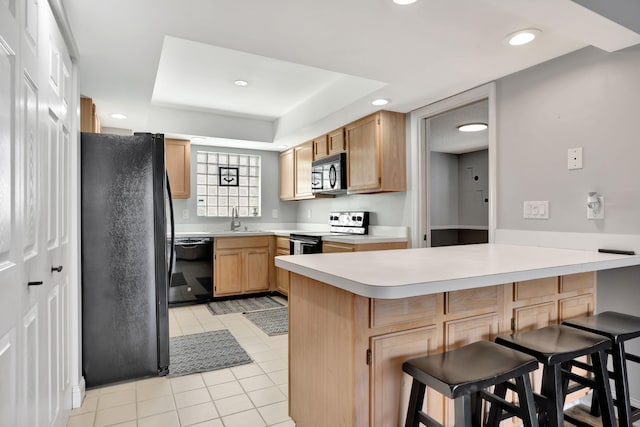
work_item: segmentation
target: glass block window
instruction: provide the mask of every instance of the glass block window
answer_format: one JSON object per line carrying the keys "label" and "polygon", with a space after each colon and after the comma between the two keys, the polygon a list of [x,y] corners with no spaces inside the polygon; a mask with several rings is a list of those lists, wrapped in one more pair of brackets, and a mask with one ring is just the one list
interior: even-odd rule
{"label": "glass block window", "polygon": [[211,217],[229,217],[232,213],[232,208],[237,208],[239,217],[261,216],[261,181],[260,177],[261,157],[257,155],[245,155],[241,154],[197,151],[197,215]]}

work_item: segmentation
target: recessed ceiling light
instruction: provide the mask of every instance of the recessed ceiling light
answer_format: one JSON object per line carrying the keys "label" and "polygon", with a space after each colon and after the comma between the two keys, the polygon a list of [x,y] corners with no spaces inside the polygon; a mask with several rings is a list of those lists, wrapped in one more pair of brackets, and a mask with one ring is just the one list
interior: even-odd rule
{"label": "recessed ceiling light", "polygon": [[457,129],[462,132],[476,132],[484,130],[488,127],[486,123],[482,123],[479,122],[475,123],[468,123],[457,126]]}
{"label": "recessed ceiling light", "polygon": [[525,29],[508,35],[506,39],[508,44],[512,46],[518,46],[526,44],[531,42],[542,32],[537,29]]}
{"label": "recessed ceiling light", "polygon": [[235,85],[243,87],[248,86],[248,82],[244,80],[242,80],[238,79],[240,80],[235,80],[234,83]]}
{"label": "recessed ceiling light", "polygon": [[127,116],[123,114],[119,113],[113,113],[115,114],[111,114],[111,117],[115,119],[127,119]]}
{"label": "recessed ceiling light", "polygon": [[380,98],[378,99],[376,99],[371,102],[372,105],[379,106],[387,105],[390,101],[388,99]]}
{"label": "recessed ceiling light", "polygon": [[279,145],[278,148],[282,149],[286,149],[290,147],[286,145]]}
{"label": "recessed ceiling light", "polygon": [[408,5],[416,2],[416,0],[393,0],[393,2],[399,5]]}

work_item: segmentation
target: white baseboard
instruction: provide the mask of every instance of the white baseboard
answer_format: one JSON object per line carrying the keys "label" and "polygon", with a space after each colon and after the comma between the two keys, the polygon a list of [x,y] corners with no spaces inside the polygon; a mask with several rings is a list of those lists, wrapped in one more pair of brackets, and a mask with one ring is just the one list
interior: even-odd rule
{"label": "white baseboard", "polygon": [[535,246],[558,248],[595,251],[601,248],[611,249],[628,250],[635,251],[637,255],[640,251],[640,235],[626,234],[586,233],[562,232],[540,231],[505,229],[495,229],[495,243]]}
{"label": "white baseboard", "polygon": [[86,389],[86,384],[83,376],[80,379],[80,383],[72,387],[72,408],[80,408],[82,404],[85,395]]}

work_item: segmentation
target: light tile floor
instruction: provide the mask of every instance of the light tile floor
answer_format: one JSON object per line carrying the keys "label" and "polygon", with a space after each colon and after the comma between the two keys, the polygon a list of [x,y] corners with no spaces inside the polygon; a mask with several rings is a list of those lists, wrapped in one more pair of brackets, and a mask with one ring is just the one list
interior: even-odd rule
{"label": "light tile floor", "polygon": [[[294,427],[295,423],[287,416],[288,375],[287,368],[288,352],[287,335],[269,337],[239,313],[213,316],[204,305],[170,308],[169,315],[170,336],[178,336],[227,328],[252,358],[254,363],[220,370],[178,377],[159,377],[95,389],[88,391],[82,407],[72,411],[67,427],[101,427],[108,426],[131,427],[178,427],[189,426],[212,427],[258,427],[263,426]],[[279,300],[286,304],[286,299]]]}

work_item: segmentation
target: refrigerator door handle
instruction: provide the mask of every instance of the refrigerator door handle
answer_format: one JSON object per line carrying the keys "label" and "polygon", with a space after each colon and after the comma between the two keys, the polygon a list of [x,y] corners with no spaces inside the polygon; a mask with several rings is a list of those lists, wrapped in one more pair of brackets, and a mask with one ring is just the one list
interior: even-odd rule
{"label": "refrigerator door handle", "polygon": [[169,178],[168,174],[165,169],[165,171],[167,195],[169,203],[170,211],[171,237],[171,244],[170,259],[168,271],[168,282],[169,286],[170,286],[175,260],[175,229],[174,212]]}

